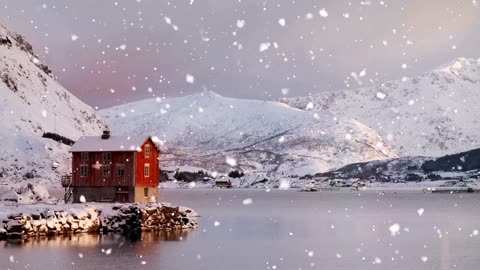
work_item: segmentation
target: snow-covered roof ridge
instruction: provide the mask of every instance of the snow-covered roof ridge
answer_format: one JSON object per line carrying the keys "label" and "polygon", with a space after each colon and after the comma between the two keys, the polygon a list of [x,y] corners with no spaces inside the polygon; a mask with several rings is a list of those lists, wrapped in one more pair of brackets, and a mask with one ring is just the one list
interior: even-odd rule
{"label": "snow-covered roof ridge", "polygon": [[105,151],[110,152],[141,152],[141,146],[151,139],[155,146],[158,148],[158,143],[156,143],[152,136],[146,135],[133,135],[131,136],[111,136],[107,139],[103,139],[99,136],[84,136],[80,137],[76,143],[71,147],[70,152],[101,152]]}

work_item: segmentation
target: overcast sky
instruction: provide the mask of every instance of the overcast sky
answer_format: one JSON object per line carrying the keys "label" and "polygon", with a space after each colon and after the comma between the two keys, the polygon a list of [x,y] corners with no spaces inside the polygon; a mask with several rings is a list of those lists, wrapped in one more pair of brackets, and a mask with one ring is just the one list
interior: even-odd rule
{"label": "overcast sky", "polygon": [[[1,23],[11,30],[25,35],[39,55],[54,71],[60,83],[90,105],[103,107],[155,96],[179,96],[210,89],[228,97],[268,99],[359,87],[429,71],[458,57],[480,58],[480,8],[475,0],[365,0],[361,1],[353,0],[287,0],[264,1],[256,0],[85,0],[77,1],[47,0],[0,0]],[[359,79],[352,78],[352,71]]]}

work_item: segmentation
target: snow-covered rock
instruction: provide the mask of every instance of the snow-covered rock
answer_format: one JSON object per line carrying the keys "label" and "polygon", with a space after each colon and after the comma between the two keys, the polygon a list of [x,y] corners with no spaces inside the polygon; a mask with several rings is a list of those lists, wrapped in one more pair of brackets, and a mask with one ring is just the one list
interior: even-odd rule
{"label": "snow-covered rock", "polygon": [[71,166],[70,157],[68,152],[69,146],[47,138],[42,138],[43,134],[49,132],[74,140],[83,135],[99,135],[104,126],[101,120],[93,109],[74,96],[57,83],[52,73],[45,64],[41,63],[34,54],[31,45],[21,36],[11,32],[0,25],[0,117],[2,125],[0,132],[0,184],[9,184],[32,178],[36,181],[51,182],[59,181],[59,175],[69,172]]}
{"label": "snow-covered rock", "polygon": [[24,184],[19,184],[8,192],[0,197],[0,201],[14,202],[20,204],[36,204],[34,203],[53,204],[59,201],[58,199],[50,197],[48,190],[44,186],[28,183],[22,183]]}
{"label": "snow-covered rock", "polygon": [[306,97],[287,98],[282,100],[285,104],[303,110],[309,105],[319,114],[328,111],[343,117],[354,118],[380,133],[385,142],[395,147],[401,156],[439,156],[468,150],[480,147],[480,137],[477,133],[480,129],[480,78],[480,60],[460,58],[435,70],[412,78],[383,83],[373,87],[341,91],[325,92]]}
{"label": "snow-covered rock", "polygon": [[325,171],[329,169],[354,162],[391,158],[397,156],[395,151],[384,142],[376,132],[359,122],[349,118],[339,117],[326,111],[319,113],[296,109],[277,102],[226,98],[212,92],[204,92],[188,96],[165,99],[150,99],[118,106],[99,111],[105,118],[113,132],[119,134],[149,134],[157,136],[168,150],[162,154],[161,166],[176,166],[187,165],[225,173],[232,169],[239,169],[246,172],[263,172],[274,178],[290,175]]}
{"label": "snow-covered rock", "polygon": [[0,204],[0,224],[4,224],[0,230],[0,240],[9,239],[20,239],[32,236],[56,235],[78,233],[118,232],[131,236],[136,236],[143,231],[178,230],[197,228],[197,221],[198,213],[187,207],[176,207],[165,204],[123,204],[59,205],[33,205],[13,206],[5,204]]}

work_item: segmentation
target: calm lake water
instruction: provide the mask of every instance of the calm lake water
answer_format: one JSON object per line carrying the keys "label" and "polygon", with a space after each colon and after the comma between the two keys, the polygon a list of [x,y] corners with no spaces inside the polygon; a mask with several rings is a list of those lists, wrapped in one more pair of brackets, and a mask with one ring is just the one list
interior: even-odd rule
{"label": "calm lake water", "polygon": [[[144,234],[141,241],[131,242],[117,235],[102,236],[82,235],[30,241],[22,244],[0,242],[0,269],[203,269],[426,269],[480,269],[480,236],[476,230],[480,230],[480,194],[427,194],[416,192],[408,192],[379,194],[375,192],[338,192],[306,193],[291,191],[231,190],[161,190],[162,200],[195,208],[202,216],[199,220],[199,228],[191,232]],[[244,204],[244,199],[251,199],[251,204]]]}

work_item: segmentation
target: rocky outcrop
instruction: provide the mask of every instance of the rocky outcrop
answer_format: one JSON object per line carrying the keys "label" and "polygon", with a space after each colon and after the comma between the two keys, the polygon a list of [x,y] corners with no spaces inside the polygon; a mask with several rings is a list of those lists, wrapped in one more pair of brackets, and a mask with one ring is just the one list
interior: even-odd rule
{"label": "rocky outcrop", "polygon": [[21,212],[8,214],[0,220],[0,240],[15,239],[24,239],[29,237],[59,235],[82,233],[104,233],[111,232],[120,233],[130,236],[134,236],[138,235],[143,231],[178,230],[190,229],[197,227],[196,217],[197,215],[193,210],[185,208],[173,207],[159,204],[153,205],[129,204],[123,204],[121,205],[97,205],[89,207],[77,208],[73,208],[66,210],[61,210],[58,206],[54,206],[48,209],[33,206],[26,208]]}

